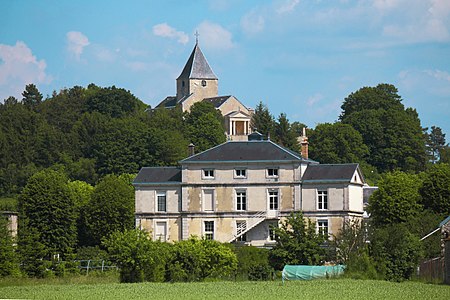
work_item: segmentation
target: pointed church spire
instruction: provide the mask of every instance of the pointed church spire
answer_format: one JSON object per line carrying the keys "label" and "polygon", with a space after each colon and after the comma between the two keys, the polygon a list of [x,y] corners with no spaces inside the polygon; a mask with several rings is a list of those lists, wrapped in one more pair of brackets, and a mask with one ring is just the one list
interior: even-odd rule
{"label": "pointed church spire", "polygon": [[194,48],[181,74],[177,79],[218,79],[212,70],[202,52],[198,44],[198,32],[196,35],[196,43]]}

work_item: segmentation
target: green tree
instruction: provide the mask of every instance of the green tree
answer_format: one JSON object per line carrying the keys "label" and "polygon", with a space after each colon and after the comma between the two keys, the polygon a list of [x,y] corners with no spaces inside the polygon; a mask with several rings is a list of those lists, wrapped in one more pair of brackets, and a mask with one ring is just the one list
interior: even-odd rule
{"label": "green tree", "polygon": [[37,88],[35,84],[30,84],[26,85],[25,90],[22,94],[23,97],[22,102],[25,106],[26,107],[30,109],[35,110],[38,105],[42,102],[43,97],[42,95]]}
{"label": "green tree", "polygon": [[151,145],[148,127],[145,123],[135,118],[125,118],[121,119],[110,119],[102,134],[97,135],[96,140],[93,145],[93,153],[96,163],[97,173],[101,176],[113,173],[117,174],[126,173],[137,173],[141,167],[151,165],[153,157],[149,151]]}
{"label": "green tree", "polygon": [[[187,157],[188,153],[188,142],[180,131],[168,129],[154,129],[152,128],[149,135],[149,143],[148,148],[150,152],[153,157],[153,164],[161,166],[177,165],[179,161]],[[209,147],[201,142],[200,145],[200,150],[204,147]]]}
{"label": "green tree", "polygon": [[424,134],[416,110],[409,108],[405,109],[401,102],[402,100],[395,86],[387,84],[380,84],[375,87],[365,87],[349,95],[344,101],[340,118],[343,123],[349,124],[359,132],[362,136],[364,143],[368,146],[370,155],[367,158],[367,162],[377,168],[379,172],[384,172],[399,169],[403,171],[420,171],[425,168],[426,156],[425,145],[426,139]]}
{"label": "green tree", "polygon": [[298,152],[300,148],[297,138],[296,132],[292,129],[288,119],[287,118],[285,113],[281,113],[278,118],[277,122],[275,124],[275,133],[274,140],[279,144],[294,151]]}
{"label": "green tree", "polygon": [[310,134],[309,141],[310,145],[309,149],[311,158],[325,164],[336,163],[361,163],[365,161],[369,153],[368,147],[364,144],[361,134],[350,125],[337,122],[333,124],[327,123],[317,125],[315,129]]}
{"label": "green tree", "polygon": [[98,112],[114,118],[119,118],[134,114],[140,111],[144,111],[147,106],[128,91],[121,88],[117,88],[114,86],[106,88],[97,87],[93,84],[90,84],[87,89],[86,94],[86,104],[88,112]]}
{"label": "green tree", "polygon": [[270,114],[268,107],[260,101],[258,105],[256,107],[253,115],[252,116],[251,123],[251,127],[252,129],[257,131],[266,136],[273,135],[274,131],[275,123],[274,117]]}
{"label": "green tree", "polygon": [[152,250],[152,242],[149,237],[147,232],[136,229],[127,229],[122,232],[118,231],[112,232],[109,236],[104,238],[102,242],[108,251],[111,259],[116,263],[120,270],[120,282],[140,282],[144,281],[144,271],[148,265],[152,265],[154,261],[151,254]]}
{"label": "green tree", "polygon": [[49,255],[60,254],[64,259],[66,255],[71,254],[76,243],[76,222],[75,203],[67,183],[67,177],[62,173],[47,169],[34,174],[28,181],[25,187],[19,197],[19,209],[20,217],[26,221],[29,228],[36,229],[39,234],[39,240],[46,248]]}
{"label": "green tree", "polygon": [[74,200],[75,206],[76,222],[78,241],[79,246],[90,245],[90,237],[87,225],[88,224],[87,217],[87,212],[89,209],[94,188],[93,186],[85,182],[81,181],[69,181],[68,186]]}
{"label": "green tree", "polygon": [[450,147],[447,143],[447,145],[443,147],[440,151],[440,161],[441,163],[445,163],[450,164]]}
{"label": "green tree", "polygon": [[15,251],[14,240],[11,231],[9,230],[8,221],[4,216],[0,216],[0,277],[10,276],[18,274],[18,264],[17,257]]}
{"label": "green tree", "polygon": [[220,112],[210,103],[206,102],[198,102],[190,107],[190,112],[186,114],[185,118],[186,138],[196,146],[196,151],[200,152],[225,142],[226,140],[225,130],[223,117]]}
{"label": "green tree", "polygon": [[368,229],[368,225],[361,220],[354,219],[356,220],[345,221],[342,227],[334,237],[331,244],[336,250],[336,260],[338,263],[346,265],[345,275],[353,278],[370,279],[378,279],[378,274],[375,267],[375,263],[373,259],[369,254],[369,248],[367,243],[368,239],[367,233]]}
{"label": "green tree", "polygon": [[428,148],[430,153],[431,159],[431,160],[434,164],[440,160],[440,154],[442,150],[445,146],[446,144],[445,135],[440,127],[432,126],[431,128],[431,132],[426,134],[428,141]]}
{"label": "green tree", "polygon": [[270,251],[270,259],[271,265],[277,270],[281,270],[285,264],[301,265],[318,265],[324,262],[326,251],[323,245],[327,238],[320,234],[316,233],[315,225],[313,224],[311,220],[305,220],[302,212],[291,213],[291,215],[280,225],[282,226],[273,228],[276,236],[276,246]]}
{"label": "green tree", "polygon": [[106,175],[95,187],[92,196],[91,202],[86,212],[87,226],[90,237],[91,245],[100,245],[101,239],[108,236],[115,231],[122,231],[134,228],[134,190],[132,186],[124,180],[115,175]]}
{"label": "green tree", "polygon": [[425,209],[429,209],[434,212],[443,216],[447,216],[450,215],[450,165],[443,163],[431,166],[428,170],[424,172],[424,175],[422,179],[422,185],[420,188],[421,201]]}
{"label": "green tree", "polygon": [[18,241],[18,251],[20,262],[20,268],[22,272],[30,277],[36,277],[40,278],[44,277],[46,273],[46,268],[50,265],[48,260],[51,255],[48,247],[42,241],[42,236],[38,230],[38,229],[30,225],[27,219],[20,218]]}
{"label": "green tree", "polygon": [[405,223],[419,214],[422,208],[420,202],[419,185],[420,187],[418,175],[404,173],[399,171],[395,171],[391,173],[386,173],[379,182],[379,189],[370,197],[368,211],[370,212],[372,221],[375,226],[381,226],[390,224]]}
{"label": "green tree", "polygon": [[390,224],[386,226],[375,228],[370,238],[371,244],[371,254],[374,258],[379,273],[384,274],[385,279],[393,281],[403,281],[411,278],[415,272],[420,258],[422,257],[422,249],[420,241],[418,237],[409,232],[406,224]]}

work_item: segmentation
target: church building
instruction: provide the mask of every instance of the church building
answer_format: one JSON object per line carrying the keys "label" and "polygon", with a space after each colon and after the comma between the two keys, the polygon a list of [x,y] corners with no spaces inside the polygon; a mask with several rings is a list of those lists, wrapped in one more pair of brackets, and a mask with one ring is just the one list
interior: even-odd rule
{"label": "church building", "polygon": [[218,92],[219,84],[219,80],[211,68],[201,50],[197,40],[193,50],[187,62],[178,78],[176,80],[176,96],[168,96],[158,104],[155,108],[164,108],[173,109],[179,106],[183,111],[189,111],[191,106],[195,103],[201,101],[208,102],[221,112],[225,119],[226,134],[229,140],[247,140],[246,136],[251,133],[250,122],[253,110],[247,107],[243,104],[235,97],[231,95],[219,96]]}

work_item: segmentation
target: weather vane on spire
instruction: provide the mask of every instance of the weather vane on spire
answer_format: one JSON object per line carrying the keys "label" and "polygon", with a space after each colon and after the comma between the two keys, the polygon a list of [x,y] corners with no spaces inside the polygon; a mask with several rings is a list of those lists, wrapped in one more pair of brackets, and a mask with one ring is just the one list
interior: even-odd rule
{"label": "weather vane on spire", "polygon": [[199,34],[197,29],[195,34],[194,34],[196,38],[196,44],[198,44],[198,38]]}

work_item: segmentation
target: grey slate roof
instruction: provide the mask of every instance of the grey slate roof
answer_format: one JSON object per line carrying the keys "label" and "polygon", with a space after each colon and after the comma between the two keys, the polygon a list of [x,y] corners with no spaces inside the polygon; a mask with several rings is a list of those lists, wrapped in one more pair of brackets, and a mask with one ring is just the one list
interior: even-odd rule
{"label": "grey slate roof", "polygon": [[354,173],[358,168],[358,164],[309,164],[303,176],[302,181],[304,182],[327,181],[341,181],[350,182]]}
{"label": "grey slate roof", "polygon": [[203,99],[202,101],[211,103],[215,108],[218,108],[232,96],[230,95],[226,96],[222,96],[207,98]]}
{"label": "grey slate roof", "polygon": [[182,72],[177,79],[183,78],[196,79],[218,79],[212,70],[197,43],[196,44]]}
{"label": "grey slate roof", "polygon": [[181,183],[181,169],[178,167],[143,167],[139,172],[136,178],[134,179],[133,184],[147,183],[151,182],[152,183]]}
{"label": "grey slate roof", "polygon": [[187,163],[204,162],[239,162],[266,161],[270,162],[277,161],[305,161],[301,156],[301,155],[278,145],[270,141],[265,140],[263,141],[229,141],[200,153],[187,158],[181,161],[181,164]]}
{"label": "grey slate roof", "polygon": [[171,107],[175,107],[177,103],[177,101],[176,96],[168,96],[158,104],[155,108],[159,108],[163,107],[166,108]]}

